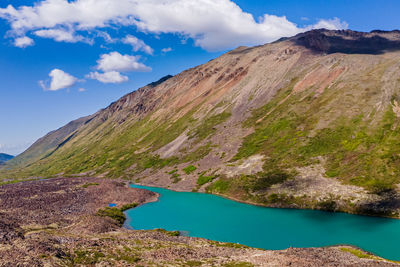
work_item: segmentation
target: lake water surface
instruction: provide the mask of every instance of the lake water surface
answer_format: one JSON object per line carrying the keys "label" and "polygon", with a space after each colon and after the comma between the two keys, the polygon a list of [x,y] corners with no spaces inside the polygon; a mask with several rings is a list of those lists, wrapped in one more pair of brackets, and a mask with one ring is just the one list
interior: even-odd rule
{"label": "lake water surface", "polygon": [[310,210],[278,209],[268,208],[240,203],[217,196],[208,194],[185,192],[177,192],[165,189],[134,185],[130,186],[137,188],[143,188],[156,192],[161,195],[157,202],[149,203],[133,209],[126,211],[127,219],[124,225],[129,228],[146,230],[150,229],[161,228],[168,230],[179,230],[193,237],[200,237],[218,241],[238,243],[254,247],[266,249],[285,249],[289,247],[312,247],[342,244],[354,245],[380,256],[393,260],[400,260],[400,220]]}

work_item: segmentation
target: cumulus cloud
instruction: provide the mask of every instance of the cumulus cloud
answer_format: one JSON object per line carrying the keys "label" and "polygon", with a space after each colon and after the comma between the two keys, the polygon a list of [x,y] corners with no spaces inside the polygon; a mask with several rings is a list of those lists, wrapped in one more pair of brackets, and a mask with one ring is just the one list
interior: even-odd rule
{"label": "cumulus cloud", "polygon": [[126,82],[130,79],[126,76],[121,74],[120,72],[142,72],[151,71],[151,68],[142,63],[139,62],[139,56],[123,55],[117,52],[112,52],[110,53],[101,55],[99,60],[97,60],[97,64],[96,69],[103,72],[94,71],[88,74],[85,78],[93,79],[97,80],[103,83],[119,83]]}
{"label": "cumulus cloud", "polygon": [[43,30],[38,30],[34,32],[35,35],[44,38],[50,38],[56,40],[54,41],[62,42],[66,42],[75,43],[81,41],[86,41],[87,43],[87,39],[82,36],[78,35],[71,31],[68,31],[60,29],[47,29]]}
{"label": "cumulus cloud", "polygon": [[162,1],[156,0],[76,0],[72,1],[62,0],[42,0],[31,6],[21,6],[17,8],[11,5],[0,9],[0,16],[10,23],[13,36],[22,36],[31,31],[56,29],[59,27],[69,27],[73,31],[85,31],[89,32],[97,28],[106,28],[112,25],[123,26],[135,26],[140,31],[148,33],[171,33],[178,34],[184,38],[193,38],[196,45],[210,51],[226,49],[240,45],[255,45],[270,42],[284,36],[290,36],[306,30],[321,27],[332,29],[339,29],[346,28],[348,24],[337,19],[329,20],[321,20],[317,24],[304,27],[299,27],[284,16],[277,16],[266,14],[256,20],[250,13],[245,12],[236,4],[230,0],[166,0]]}
{"label": "cumulus cloud", "polygon": [[136,52],[140,50],[148,54],[152,55],[153,53],[153,49],[149,46],[142,40],[139,39],[134,36],[130,35],[127,35],[122,41],[123,43],[131,45],[133,50],[134,51]]}
{"label": "cumulus cloud", "polygon": [[68,88],[72,86],[78,82],[79,80],[73,76],[59,69],[53,69],[49,74],[50,79],[51,77],[50,85],[48,86],[45,81],[39,81],[39,83],[44,90],[56,91],[61,89]]}
{"label": "cumulus cloud", "polygon": [[111,71],[103,73],[96,72],[92,72],[85,76],[88,78],[97,80],[103,83],[119,83],[126,82],[130,79],[128,77],[123,75],[119,72],[115,71]]}
{"label": "cumulus cloud", "polygon": [[139,58],[138,56],[122,55],[117,52],[112,52],[108,54],[102,54],[97,62],[98,64],[96,68],[104,72],[115,71],[121,72],[140,71],[142,72],[151,71],[151,68],[147,66],[142,63],[138,62]]}
{"label": "cumulus cloud", "polygon": [[24,36],[22,37],[16,38],[14,41],[14,45],[17,47],[23,48],[34,45],[34,40],[26,36]]}
{"label": "cumulus cloud", "polygon": [[170,47],[166,48],[161,49],[162,52],[165,53],[172,51],[172,48]]}

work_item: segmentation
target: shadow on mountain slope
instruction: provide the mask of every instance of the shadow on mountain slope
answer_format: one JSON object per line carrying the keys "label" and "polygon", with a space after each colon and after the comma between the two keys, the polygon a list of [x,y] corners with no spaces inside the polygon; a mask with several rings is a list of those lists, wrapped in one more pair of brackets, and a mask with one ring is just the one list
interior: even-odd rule
{"label": "shadow on mountain slope", "polygon": [[351,31],[352,30],[344,30],[334,31],[322,29],[320,30],[315,30],[299,34],[291,38],[285,38],[280,40],[292,40],[295,44],[303,46],[316,52],[321,52],[330,54],[333,53],[358,54],[383,54],[384,52],[400,50],[400,30],[388,31],[372,31],[368,33]]}

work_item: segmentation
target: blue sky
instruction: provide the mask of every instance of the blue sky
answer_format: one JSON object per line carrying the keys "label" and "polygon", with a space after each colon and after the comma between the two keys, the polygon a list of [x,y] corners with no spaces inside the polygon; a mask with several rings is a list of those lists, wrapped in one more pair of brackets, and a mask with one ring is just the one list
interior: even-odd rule
{"label": "blue sky", "polygon": [[164,0],[117,0],[38,0],[34,1],[16,0],[1,0],[0,5],[0,92],[0,152],[18,154],[28,147],[31,143],[48,132],[58,128],[76,118],[94,113],[129,92],[169,74],[176,74],[183,70],[203,63],[239,45],[255,45],[267,43],[283,36],[288,36],[310,29],[324,27],[335,29],[349,28],[354,30],[367,31],[376,29],[389,30],[400,28],[400,0],[337,0],[333,1],[321,0],[296,1],[292,0]]}

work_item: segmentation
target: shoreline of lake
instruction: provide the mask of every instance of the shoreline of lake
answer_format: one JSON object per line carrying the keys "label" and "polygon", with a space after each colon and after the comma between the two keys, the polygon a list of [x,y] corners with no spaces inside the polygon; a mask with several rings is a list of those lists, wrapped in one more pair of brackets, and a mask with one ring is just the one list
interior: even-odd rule
{"label": "shoreline of lake", "polygon": [[[158,187],[150,187],[132,184],[130,185],[136,188],[143,188],[161,194],[157,202],[149,203],[142,206],[142,208],[156,203],[160,203],[164,200],[163,195],[160,191],[167,192],[172,192],[176,194],[195,194],[204,196],[215,197],[238,204],[247,205],[245,206],[272,210],[272,212],[285,213],[303,213],[304,216],[315,216],[320,219],[323,217],[337,220],[337,218],[345,217],[344,220],[351,218],[357,218],[354,220],[364,221],[362,220],[374,221],[376,226],[394,221],[398,224],[400,230],[400,221],[393,218],[388,218],[364,215],[339,212],[332,212],[319,210],[284,208],[277,208],[267,207],[260,205],[254,205],[217,195],[213,194],[193,192],[180,192]],[[281,250],[292,246],[295,247],[326,247],[342,245],[349,246],[353,246],[356,248],[381,256],[395,260],[400,260],[398,256],[393,254],[387,253],[378,248],[373,249],[369,249],[364,246],[350,242],[339,242],[322,245],[323,241],[315,246],[299,246],[296,241],[291,245],[284,247],[273,248],[254,245],[254,244],[243,242],[238,243],[254,247],[259,247],[266,249]],[[187,231],[191,237],[197,237],[224,242],[234,242],[229,240],[214,238],[211,236],[197,235],[192,233],[186,229],[181,229],[177,227],[173,229],[171,228],[165,227],[165,221],[161,221],[157,228],[164,228],[167,230]],[[137,228],[133,224],[132,229],[151,229],[149,228]],[[129,217],[129,212],[127,223],[130,224]],[[196,206],[192,208],[196,210]]]}
{"label": "shoreline of lake", "polygon": [[215,193],[200,192],[194,191],[184,191],[176,190],[159,186],[152,185],[148,185],[137,183],[130,182],[129,185],[137,185],[145,187],[152,187],[161,189],[165,189],[171,191],[179,193],[194,193],[211,195],[218,196],[222,198],[240,203],[255,206],[274,209],[278,209],[299,210],[309,210],[325,212],[330,213],[340,213],[359,216],[374,217],[400,220],[400,214],[398,217],[367,213],[358,213],[347,211],[334,211],[326,210],[319,208],[308,208],[296,207],[286,206],[280,203],[273,205],[263,204],[255,202],[242,200],[238,198],[232,196]]}

